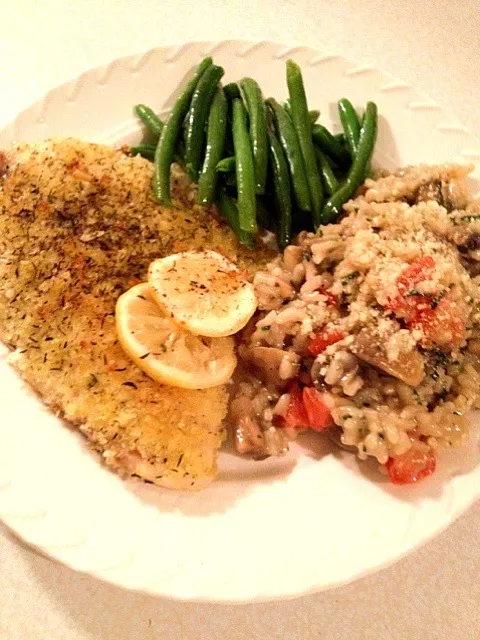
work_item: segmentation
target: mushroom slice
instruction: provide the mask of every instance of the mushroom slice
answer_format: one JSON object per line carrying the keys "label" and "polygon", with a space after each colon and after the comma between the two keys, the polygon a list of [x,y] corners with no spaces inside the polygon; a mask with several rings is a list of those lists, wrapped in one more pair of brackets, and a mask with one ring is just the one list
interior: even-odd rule
{"label": "mushroom slice", "polygon": [[254,456],[266,456],[265,443],[263,433],[254,414],[253,406],[250,399],[244,396],[239,396],[232,401],[230,407],[230,417],[233,428],[233,432],[236,450],[242,455],[250,454]]}
{"label": "mushroom slice", "polygon": [[419,386],[424,378],[425,374],[424,368],[425,361],[422,355],[416,350],[406,353],[400,355],[396,361],[390,361],[379,343],[377,338],[367,329],[362,329],[356,337],[354,342],[351,347],[351,351],[361,360],[394,377],[401,380],[410,386],[415,387]]}

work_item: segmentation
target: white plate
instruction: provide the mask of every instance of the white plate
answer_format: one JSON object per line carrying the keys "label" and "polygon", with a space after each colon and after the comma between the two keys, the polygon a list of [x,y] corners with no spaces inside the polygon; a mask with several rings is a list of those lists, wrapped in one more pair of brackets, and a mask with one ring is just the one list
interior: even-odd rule
{"label": "white plate", "polygon": [[[5,349],[0,364],[0,517],[27,541],[66,564],[116,584],[174,598],[225,601],[262,600],[292,596],[341,584],[393,562],[446,527],[480,495],[480,429],[475,429],[467,448],[444,455],[438,473],[418,486],[395,487],[382,480],[369,464],[358,464],[353,456],[339,451],[314,434],[295,446],[286,458],[254,463],[239,459],[229,451],[221,454],[219,478],[200,494],[178,494],[132,481],[124,482],[105,469],[80,436],[49,413],[4,362]],[[249,74],[258,79],[266,94],[286,98],[285,59],[293,56],[302,66],[311,106],[322,110],[322,120],[328,125],[335,121],[335,101],[346,94],[360,107],[369,99],[378,102],[381,118],[376,162],[388,167],[421,162],[480,161],[480,142],[437,105],[408,86],[372,68],[361,68],[344,58],[309,49],[269,43],[234,42],[198,43],[156,49],[141,55],[116,60],[105,68],[93,70],[50,92],[43,100],[25,111],[0,134],[0,148],[19,140],[34,141],[53,136],[76,136],[89,140],[116,143],[138,140],[140,131],[131,111],[134,104],[141,101],[167,112],[184,77],[203,56],[209,54],[227,69],[227,82]],[[478,168],[471,184],[477,191],[480,185]]]}

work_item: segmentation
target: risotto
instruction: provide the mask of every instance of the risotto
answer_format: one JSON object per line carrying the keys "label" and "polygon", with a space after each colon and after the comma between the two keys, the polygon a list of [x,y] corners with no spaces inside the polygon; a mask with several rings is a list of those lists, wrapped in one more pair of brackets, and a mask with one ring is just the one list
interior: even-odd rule
{"label": "risotto", "polygon": [[470,168],[453,165],[413,167],[366,181],[361,193],[345,205],[345,216],[337,223],[321,227],[316,234],[304,232],[277,258],[255,276],[254,284],[259,303],[258,311],[240,337],[239,352],[242,362],[229,411],[238,451],[256,458],[286,453],[289,441],[305,428],[326,431],[361,458],[374,457],[395,483],[415,482],[433,472],[440,448],[461,444],[469,434],[466,413],[479,402],[480,374],[480,313],[479,309],[480,255],[480,202],[469,202],[463,182]]}

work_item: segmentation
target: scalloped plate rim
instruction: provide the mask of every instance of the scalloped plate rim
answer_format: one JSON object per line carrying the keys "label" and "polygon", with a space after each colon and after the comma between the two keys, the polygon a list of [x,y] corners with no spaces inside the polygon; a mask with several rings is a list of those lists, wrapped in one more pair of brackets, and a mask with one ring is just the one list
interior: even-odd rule
{"label": "scalloped plate rim", "polygon": [[[381,560],[375,565],[356,572],[353,576],[344,579],[334,580],[330,584],[318,586],[311,584],[303,589],[279,592],[274,592],[269,595],[261,594],[252,589],[253,595],[246,598],[238,598],[231,597],[224,599],[197,593],[184,595],[172,594],[175,599],[188,601],[238,603],[255,601],[260,602],[290,598],[338,587],[390,566],[405,556],[413,549],[419,548],[443,531],[480,497],[480,487],[476,494],[472,494],[467,502],[449,512],[449,519],[429,535],[424,537],[411,548],[407,548],[386,560]],[[159,50],[166,50],[188,46],[198,48],[226,46],[261,47],[277,47],[285,50],[294,49],[312,52],[319,56],[337,58],[350,62],[342,55],[329,52],[323,53],[317,48],[294,43],[288,44],[276,41],[235,39],[229,40],[195,41],[176,42],[146,51],[137,51],[86,71],[54,88],[39,100],[27,106],[12,120],[2,125],[2,130],[14,126],[19,116],[30,108],[41,106],[52,91],[68,87],[81,77],[100,73],[116,63],[123,63]],[[22,527],[7,516],[3,520],[14,533],[45,554],[64,564],[70,564],[61,553],[35,543],[35,535],[28,535],[27,530],[19,531]],[[101,574],[107,572],[93,571],[77,568],[77,571],[87,574],[123,587],[121,579]],[[167,581],[167,589],[153,588],[134,588],[140,591],[165,597],[173,597]],[[388,72],[372,66],[372,70],[392,82],[401,82]],[[432,102],[426,93],[406,84],[405,89],[411,90],[415,95]],[[442,114],[455,121],[459,122],[454,112],[445,110],[439,105]],[[466,133],[472,140],[475,136],[467,129]],[[177,62],[178,56],[173,63]]]}

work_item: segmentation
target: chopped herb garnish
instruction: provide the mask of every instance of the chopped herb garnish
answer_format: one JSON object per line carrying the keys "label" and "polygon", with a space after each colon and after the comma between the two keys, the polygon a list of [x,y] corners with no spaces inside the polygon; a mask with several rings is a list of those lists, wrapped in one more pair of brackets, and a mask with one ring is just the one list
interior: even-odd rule
{"label": "chopped herb garnish", "polygon": [[423,296],[427,295],[415,289],[413,289],[408,292],[404,294],[404,297],[422,296]]}
{"label": "chopped herb garnish", "polygon": [[413,394],[417,403],[420,404],[422,404],[422,400],[420,395],[418,391],[415,389],[413,389]]}
{"label": "chopped herb garnish", "polygon": [[438,305],[442,298],[446,295],[446,291],[442,291],[434,298],[432,300],[430,304],[431,309],[435,309]]}
{"label": "chopped herb garnish", "polygon": [[121,384],[124,386],[126,386],[131,387],[135,389],[137,389],[137,385],[133,382],[129,381],[127,381]]}
{"label": "chopped herb garnish", "polygon": [[353,417],[349,414],[346,414],[342,416],[343,421],[344,420],[350,419]]}
{"label": "chopped herb garnish", "polygon": [[446,353],[439,350],[432,352],[433,360],[433,366],[437,367],[440,366],[444,366],[448,365],[451,361],[451,357]]}
{"label": "chopped herb garnish", "polygon": [[442,388],[442,389],[437,395],[438,400],[444,400],[448,394],[448,389],[445,387]]}
{"label": "chopped herb garnish", "polygon": [[263,325],[261,328],[262,331],[268,331],[271,327],[271,325]]}
{"label": "chopped herb garnish", "polygon": [[146,353],[141,356],[140,355],[140,359],[142,359],[142,360],[146,358],[150,355],[150,352],[148,352]]}
{"label": "chopped herb garnish", "polygon": [[162,345],[159,345],[162,352],[161,354],[160,352],[152,352],[152,355],[157,356],[162,355],[162,353],[165,353],[166,353],[167,349],[166,345],[164,344],[160,344]]}
{"label": "chopped herb garnish", "polygon": [[349,274],[348,274],[343,278],[341,282],[343,286],[344,286],[348,285],[351,281],[359,277],[360,276],[360,272],[359,271],[355,271]]}
{"label": "chopped herb garnish", "polygon": [[91,373],[89,377],[89,380],[87,384],[87,388],[91,388],[97,384],[98,382],[98,378],[94,375],[96,374]]}

